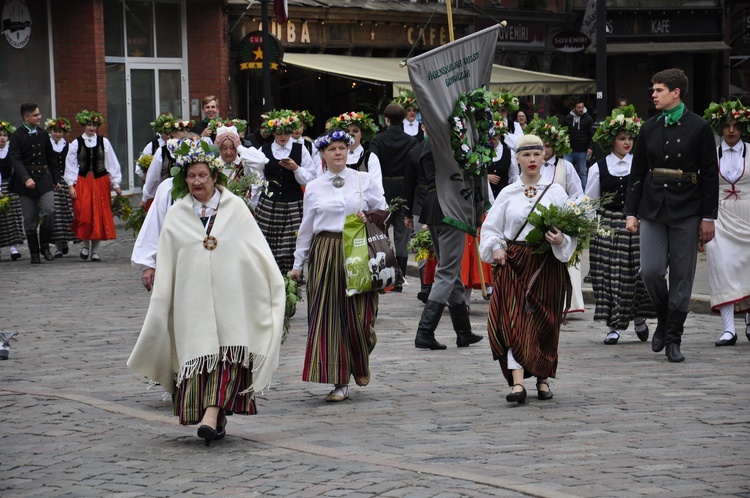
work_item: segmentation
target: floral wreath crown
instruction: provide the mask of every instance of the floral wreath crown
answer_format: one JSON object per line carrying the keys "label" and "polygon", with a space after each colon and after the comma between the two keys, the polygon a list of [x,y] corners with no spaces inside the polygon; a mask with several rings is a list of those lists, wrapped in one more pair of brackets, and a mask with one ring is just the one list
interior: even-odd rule
{"label": "floral wreath crown", "polygon": [[164,133],[169,133],[180,130],[187,130],[191,129],[194,125],[194,120],[175,119],[171,119],[164,122],[163,129]]}
{"label": "floral wreath crown", "polygon": [[4,131],[9,135],[13,133],[16,129],[11,123],[7,121],[1,120],[0,123],[0,131]]}
{"label": "floral wreath crown", "polygon": [[77,123],[84,127],[87,123],[91,123],[97,126],[101,126],[104,120],[101,114],[97,112],[84,109],[84,110],[78,113],[75,118]]}
{"label": "floral wreath crown", "polygon": [[217,133],[219,128],[226,127],[234,126],[237,130],[238,134],[244,132],[247,128],[247,121],[240,119],[223,119],[219,118],[210,120],[208,126],[213,133]]}
{"label": "floral wreath crown", "polygon": [[169,133],[165,129],[165,124],[173,120],[173,116],[169,113],[164,113],[156,117],[154,121],[150,122],[150,125],[154,133]]}
{"label": "floral wreath crown", "polygon": [[419,111],[419,106],[417,101],[416,96],[413,90],[405,89],[400,91],[399,95],[395,96],[392,101],[392,103],[396,103],[401,105],[405,109],[409,107],[413,108],[417,111]]}
{"label": "floral wreath crown", "polygon": [[271,134],[275,133],[286,134],[290,134],[300,128],[301,120],[296,112],[286,109],[279,110],[272,110],[265,114],[261,115],[262,121],[261,126],[261,130],[265,133]]}
{"label": "floral wreath crown", "polygon": [[351,146],[354,142],[354,139],[350,134],[343,130],[335,129],[319,137],[314,141],[314,145],[317,149],[322,151],[335,142],[342,141]]}
{"label": "floral wreath crown", "polygon": [[362,141],[367,141],[373,137],[378,132],[378,128],[373,119],[367,114],[361,111],[355,112],[353,111],[340,114],[340,115],[330,119],[330,129],[346,129],[348,126],[353,125],[359,127],[362,132]]}
{"label": "floral wreath crown", "polygon": [[65,118],[49,118],[45,120],[45,128],[49,130],[59,131],[67,133],[71,130],[71,125],[69,120]]}
{"label": "floral wreath crown", "polygon": [[572,152],[569,135],[566,126],[560,124],[557,116],[553,116],[546,119],[539,118],[538,114],[534,114],[534,118],[529,122],[525,130],[525,134],[533,134],[539,136],[543,142],[547,143],[554,149],[555,155],[559,157]]}
{"label": "floral wreath crown", "polygon": [[593,136],[593,141],[604,150],[610,149],[615,139],[620,132],[625,132],[634,139],[639,135],[643,121],[637,116],[633,105],[626,106],[613,109],[611,115],[606,117],[599,126]]}
{"label": "floral wreath crown", "polygon": [[306,127],[312,127],[315,117],[307,110],[303,110],[301,111],[294,111],[301,123]]}
{"label": "floral wreath crown", "polygon": [[499,112],[502,110],[506,110],[510,112],[518,111],[520,107],[519,99],[513,94],[509,92],[499,92],[492,95],[491,103],[494,111]]}
{"label": "floral wreath crown", "polygon": [[189,166],[198,163],[206,163],[211,173],[217,172],[219,176],[218,184],[226,184],[226,177],[222,171],[225,164],[220,155],[216,147],[210,145],[202,139],[196,138],[187,138],[185,139],[171,139],[167,141],[167,149],[175,158],[175,165],[170,170],[170,174],[173,178],[172,198],[176,200],[185,196],[189,191],[186,179],[186,173]]}
{"label": "floral wreath crown", "polygon": [[705,111],[703,116],[710,125],[716,135],[722,136],[722,131],[724,124],[730,120],[735,119],[740,130],[742,136],[747,137],[750,133],[750,110],[738,100],[721,103],[712,102]]}

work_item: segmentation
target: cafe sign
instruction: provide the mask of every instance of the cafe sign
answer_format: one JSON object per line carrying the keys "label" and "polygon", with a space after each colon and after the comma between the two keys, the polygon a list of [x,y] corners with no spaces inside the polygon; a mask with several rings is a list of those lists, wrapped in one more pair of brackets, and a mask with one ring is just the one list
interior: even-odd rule
{"label": "cafe sign", "polygon": [[269,53],[265,54],[263,50],[263,35],[262,31],[254,31],[246,35],[241,41],[239,51],[239,61],[241,70],[249,70],[254,73],[260,74],[262,70],[264,57],[268,57],[269,65],[272,70],[276,70],[283,57],[283,49],[281,43],[274,35],[270,34]]}

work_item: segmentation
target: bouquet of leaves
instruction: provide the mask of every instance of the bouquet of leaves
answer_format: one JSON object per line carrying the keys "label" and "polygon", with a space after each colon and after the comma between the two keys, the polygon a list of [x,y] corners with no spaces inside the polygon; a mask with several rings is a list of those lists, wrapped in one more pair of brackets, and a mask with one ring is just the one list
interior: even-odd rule
{"label": "bouquet of leaves", "polygon": [[534,252],[540,255],[552,248],[546,240],[543,234],[555,227],[563,233],[577,239],[577,247],[567,266],[574,266],[579,263],[582,252],[589,247],[591,235],[611,236],[613,232],[611,228],[602,224],[601,216],[593,214],[603,205],[612,201],[614,197],[610,194],[595,200],[585,197],[578,203],[571,200],[561,207],[555,205],[545,206],[537,203],[536,210],[529,214],[529,224],[534,227],[526,237],[526,241],[531,244],[539,244]]}
{"label": "bouquet of leaves", "polygon": [[111,208],[113,216],[117,216],[124,221],[127,221],[130,217],[133,211],[129,199],[121,195],[116,195],[111,201]]}
{"label": "bouquet of leaves", "polygon": [[10,198],[9,196],[2,196],[4,197],[0,197],[0,215],[4,215],[8,213],[11,209]]}
{"label": "bouquet of leaves", "polygon": [[144,207],[140,207],[135,209],[126,221],[124,226],[126,230],[133,230],[133,235],[136,239],[146,217],[147,212]]}
{"label": "bouquet of leaves", "polygon": [[434,253],[434,249],[429,230],[423,230],[416,233],[410,240],[407,246],[407,249],[416,254],[415,259],[417,261],[425,260],[431,257]]}
{"label": "bouquet of leaves", "polygon": [[142,154],[136,162],[136,165],[139,166],[144,175],[146,174],[151,163],[153,159],[153,155],[147,154]]}
{"label": "bouquet of leaves", "polygon": [[253,187],[259,187],[263,189],[267,188],[268,182],[260,173],[253,171],[251,174],[232,179],[228,182],[227,187],[232,193],[243,199],[248,206],[252,209],[251,202]]}
{"label": "bouquet of leaves", "polygon": [[286,298],[284,323],[283,326],[282,344],[286,341],[290,327],[290,319],[296,312],[296,306],[298,302],[302,301],[302,293],[296,281],[284,275],[285,290]]}

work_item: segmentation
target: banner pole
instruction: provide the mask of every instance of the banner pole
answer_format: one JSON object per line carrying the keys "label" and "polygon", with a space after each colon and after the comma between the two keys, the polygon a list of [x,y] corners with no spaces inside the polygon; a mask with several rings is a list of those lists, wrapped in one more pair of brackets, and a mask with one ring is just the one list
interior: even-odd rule
{"label": "banner pole", "polygon": [[452,0],[446,0],[447,15],[448,25],[449,37],[449,41],[451,42],[455,41],[454,34],[453,22],[452,13]]}

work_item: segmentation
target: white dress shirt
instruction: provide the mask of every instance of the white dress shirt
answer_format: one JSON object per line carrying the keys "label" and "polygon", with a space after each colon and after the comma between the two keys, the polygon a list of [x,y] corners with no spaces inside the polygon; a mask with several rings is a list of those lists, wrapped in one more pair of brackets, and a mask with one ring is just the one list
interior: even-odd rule
{"label": "white dress shirt", "polygon": [[[317,174],[315,167],[310,154],[304,146],[301,147],[301,163],[294,173],[295,178],[299,185],[304,186],[316,178]],[[283,147],[276,142],[271,143],[271,152],[275,159],[280,160],[288,157],[291,152],[292,142],[290,139]],[[257,171],[263,171],[262,168]]]}
{"label": "white dress shirt", "polygon": [[54,151],[58,153],[62,152],[62,151],[67,143],[65,139],[63,138],[59,138],[61,139],[56,142],[54,141],[50,135],[50,140]]}
{"label": "white dress shirt", "polygon": [[[339,233],[343,231],[346,215],[373,209],[386,209],[386,203],[382,186],[373,180],[372,176],[346,167],[342,172],[336,175],[328,171],[308,184],[305,191],[303,206],[303,217],[299,228],[295,254],[294,269],[302,269],[304,264],[308,257],[312,240],[315,234],[325,231]],[[344,178],[344,185],[338,188],[333,185],[333,179],[337,176]]]}
{"label": "white dress shirt", "polygon": [[[565,185],[562,185],[567,193],[570,199],[577,201],[583,194],[583,189],[579,175],[572,164],[564,159],[553,157],[543,163],[541,171],[541,175],[543,183],[549,183],[554,181],[564,175],[564,181]],[[562,171],[556,171],[556,168],[562,169]]]}
{"label": "white dress shirt", "polygon": [[[382,187],[382,172],[379,159],[375,153],[370,153],[368,158],[367,173],[372,176],[374,181],[378,183]],[[353,150],[349,150],[347,156],[347,165],[356,164],[365,152],[363,147],[360,145]]]}
{"label": "white dress shirt", "polygon": [[142,271],[147,268],[155,268],[158,243],[161,231],[167,211],[174,202],[171,195],[173,184],[173,178],[171,177],[162,182],[158,187],[152,204],[146,216],[136,239],[131,257],[131,266]]}
{"label": "white dress shirt", "polygon": [[[536,185],[536,194],[529,199],[525,193],[525,186],[519,177],[517,181],[503,189],[498,196],[495,203],[489,211],[481,229],[480,256],[487,263],[493,263],[493,252],[498,249],[507,249],[507,242],[512,241],[525,222],[534,204],[549,183],[542,179]],[[562,245],[551,245],[553,254],[560,262],[568,262],[574,253],[578,240],[563,233],[564,239]],[[568,196],[560,185],[552,184],[538,204],[546,206],[552,205],[563,206],[568,201]],[[528,233],[535,227],[527,222],[515,241],[524,242]]]}
{"label": "white dress shirt", "polygon": [[744,171],[745,159],[743,156],[747,153],[745,149],[746,145],[743,141],[739,141],[736,145],[730,148],[722,138],[721,142],[722,156],[719,161],[720,171],[721,175],[730,183],[735,183],[742,175]]}
{"label": "white dress shirt", "polygon": [[[104,161],[104,165],[109,177],[112,188],[119,188],[122,177],[119,162],[108,139],[103,137],[104,152],[105,154]],[[73,140],[69,145],[68,153],[66,157],[64,179],[69,186],[73,186],[77,183],[79,174],[78,153],[78,140]],[[84,134],[84,146],[91,148],[96,147],[98,136],[89,137]]]}
{"label": "white dress shirt", "polygon": [[404,132],[411,136],[415,136],[419,133],[420,127],[420,123],[416,119],[411,122],[404,118],[403,122],[403,126]]}
{"label": "white dress shirt", "polygon": [[[627,176],[630,174],[633,156],[630,154],[625,155],[622,160],[613,153],[611,153],[605,158],[608,172],[613,176]],[[585,195],[593,200],[598,199],[601,195],[601,177],[598,163],[591,165],[588,171],[588,177]]]}
{"label": "white dress shirt", "polygon": [[[152,151],[152,143],[151,141],[145,145],[138,159],[145,155],[150,155],[155,156],[156,151]],[[140,165],[136,164],[135,172],[139,177],[144,178],[144,173]],[[167,143],[160,135],[157,140],[157,149],[165,145]]]}

